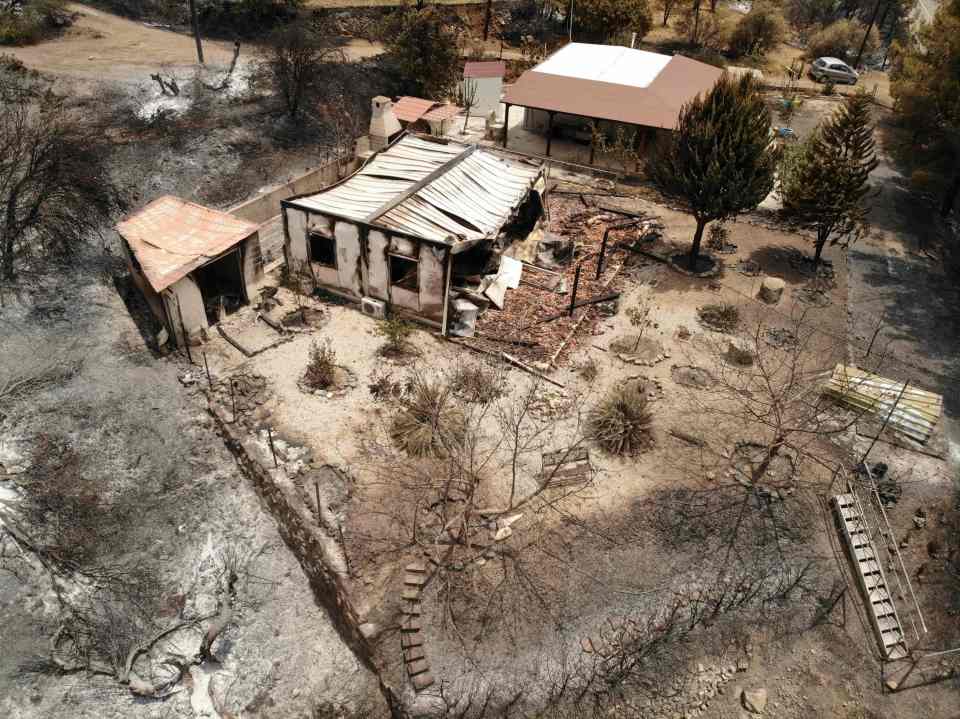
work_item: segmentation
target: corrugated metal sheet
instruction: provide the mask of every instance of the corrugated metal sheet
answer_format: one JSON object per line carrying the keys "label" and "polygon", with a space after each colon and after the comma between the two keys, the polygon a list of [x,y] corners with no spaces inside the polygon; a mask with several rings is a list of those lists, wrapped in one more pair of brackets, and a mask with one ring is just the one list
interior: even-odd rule
{"label": "corrugated metal sheet", "polygon": [[395,115],[400,121],[412,123],[420,119],[436,105],[439,104],[434,101],[410,96],[405,96],[400,98],[394,103],[393,110]]}
{"label": "corrugated metal sheet", "polygon": [[207,262],[225,252],[259,230],[258,225],[238,218],[230,214],[209,208],[172,196],[162,196],[120,222],[115,229],[126,240],[154,290],[159,292]]}
{"label": "corrugated metal sheet", "polygon": [[874,413],[882,422],[889,415],[889,426],[922,443],[928,440],[942,412],[943,406],[942,396],[874,374],[838,363],[825,388],[825,392],[852,407]]}
{"label": "corrugated metal sheet", "polygon": [[[507,160],[487,151],[478,149],[375,220],[375,224],[436,242],[447,242],[450,238],[474,240],[495,236],[524,200],[540,172],[540,168]],[[327,191],[293,201],[295,205],[314,211],[364,221],[393,199],[401,196],[427,177],[464,153],[465,146],[429,142],[413,136],[407,136],[375,157],[353,177]]]}
{"label": "corrugated metal sheet", "polygon": [[424,120],[431,121],[441,121],[449,119],[458,115],[463,110],[459,106],[451,104],[446,104],[438,106],[426,113],[423,117]]}

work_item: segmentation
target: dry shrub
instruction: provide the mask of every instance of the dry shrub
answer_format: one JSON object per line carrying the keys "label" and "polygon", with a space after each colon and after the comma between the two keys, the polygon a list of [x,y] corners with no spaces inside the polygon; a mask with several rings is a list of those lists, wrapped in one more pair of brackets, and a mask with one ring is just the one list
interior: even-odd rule
{"label": "dry shrub", "polygon": [[310,349],[309,359],[303,378],[304,384],[313,389],[325,389],[330,387],[334,384],[336,375],[336,354],[329,339],[322,342],[312,341]]}
{"label": "dry shrub", "polygon": [[446,457],[450,449],[463,443],[465,431],[465,418],[463,412],[454,405],[450,387],[415,376],[410,381],[408,394],[402,401],[403,407],[394,419],[389,433],[395,444],[412,457]]}
{"label": "dry shrub", "polygon": [[701,307],[697,310],[700,321],[705,325],[714,330],[727,333],[733,332],[739,324],[740,319],[739,315],[739,311],[736,306],[724,303],[720,305],[712,304]]}
{"label": "dry shrub", "polygon": [[498,399],[505,394],[505,382],[502,374],[493,369],[482,364],[459,365],[454,371],[450,379],[450,387],[457,396],[467,401],[486,405]]}
{"label": "dry shrub", "polygon": [[578,373],[586,382],[591,383],[595,381],[599,375],[599,367],[594,357],[590,357],[578,367]]}
{"label": "dry shrub", "polygon": [[591,438],[610,454],[630,456],[635,456],[650,448],[653,444],[652,421],[652,414],[649,409],[649,402],[643,382],[637,380],[614,386],[589,415],[589,429]]}

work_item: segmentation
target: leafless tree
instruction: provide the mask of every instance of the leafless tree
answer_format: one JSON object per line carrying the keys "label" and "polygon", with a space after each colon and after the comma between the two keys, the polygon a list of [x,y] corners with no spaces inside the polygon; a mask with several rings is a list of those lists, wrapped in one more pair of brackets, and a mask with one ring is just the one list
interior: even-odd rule
{"label": "leafless tree", "polygon": [[276,29],[269,37],[265,67],[276,93],[282,97],[285,110],[292,119],[296,119],[304,108],[306,96],[320,86],[324,64],[332,62],[345,62],[343,52],[313,28],[296,23]]}
{"label": "leafless tree", "polygon": [[458,103],[465,109],[465,121],[461,135],[466,133],[471,113],[478,103],[478,85],[476,81],[470,78],[465,77],[458,90]]}
{"label": "leafless tree", "polygon": [[[399,441],[396,422],[402,419],[403,432],[414,432],[409,416],[416,417],[426,436],[417,437],[418,456],[410,456],[383,442],[370,443],[365,461],[375,477],[370,491],[379,498],[368,505],[375,516],[389,516],[390,522],[376,521],[366,531],[354,525],[354,540],[380,551],[426,556],[444,604],[445,618],[456,633],[463,631],[462,624],[473,617],[484,626],[505,614],[519,593],[523,605],[551,613],[556,595],[540,565],[554,561],[540,551],[553,545],[549,538],[577,525],[575,501],[592,482],[592,472],[586,469],[575,477],[566,476],[567,462],[586,448],[585,398],[565,398],[564,418],[543,414],[541,397],[545,387],[535,381],[512,395],[465,392],[447,375],[439,382],[418,371],[397,384],[400,408],[389,434]],[[430,389],[429,401],[418,400],[424,385]],[[491,371],[483,386],[495,384],[497,376]],[[571,522],[554,528],[557,517],[566,517]],[[553,460],[544,460],[544,453],[555,452]],[[523,612],[507,612],[517,621]],[[559,551],[565,551],[565,542],[559,541]]]}
{"label": "leafless tree", "polygon": [[56,94],[42,81],[13,74],[0,67],[0,205],[3,209],[0,219],[0,279],[9,282],[14,279],[18,264],[29,255],[68,253],[92,234],[97,233],[119,205],[107,168],[109,145],[97,120],[71,108],[66,98]]}

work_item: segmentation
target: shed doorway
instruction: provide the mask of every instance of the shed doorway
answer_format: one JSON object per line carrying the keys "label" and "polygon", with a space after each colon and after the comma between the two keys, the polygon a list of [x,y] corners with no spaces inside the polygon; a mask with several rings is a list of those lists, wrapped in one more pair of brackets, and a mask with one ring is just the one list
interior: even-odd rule
{"label": "shed doorway", "polygon": [[208,323],[212,325],[220,321],[224,316],[232,313],[248,302],[246,287],[243,274],[241,248],[237,247],[233,250],[197,269],[192,275],[200,290],[203,300]]}

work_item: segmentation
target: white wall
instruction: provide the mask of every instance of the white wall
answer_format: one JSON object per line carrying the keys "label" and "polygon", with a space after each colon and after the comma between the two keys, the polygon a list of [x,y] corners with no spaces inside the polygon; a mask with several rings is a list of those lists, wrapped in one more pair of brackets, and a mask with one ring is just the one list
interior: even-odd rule
{"label": "white wall", "polygon": [[179,346],[183,346],[184,339],[181,330],[185,327],[188,338],[196,338],[201,332],[209,327],[207,320],[203,299],[200,289],[196,282],[189,275],[180,279],[164,291],[163,295],[169,319],[173,326],[169,328],[175,337]]}
{"label": "white wall", "polygon": [[288,261],[299,263],[307,261],[309,257],[307,238],[307,212],[287,207],[282,210],[286,218],[287,234],[287,249]]}
{"label": "white wall", "polygon": [[470,113],[474,116],[485,117],[490,111],[495,110],[499,113],[502,91],[502,78],[498,77],[491,78],[465,78],[464,83],[465,89],[468,82],[475,84],[477,91],[477,104]]}
{"label": "white wall", "polygon": [[363,288],[360,262],[361,252],[358,227],[353,223],[339,220],[335,225],[334,233],[336,240],[338,283],[341,289],[354,295],[359,298],[363,293]]}
{"label": "white wall", "polygon": [[389,300],[389,273],[387,261],[387,257],[390,240],[384,233],[376,230],[371,230],[368,235],[368,247],[366,289],[367,295],[383,300]]}

